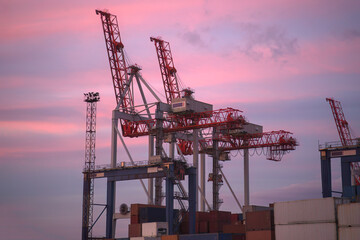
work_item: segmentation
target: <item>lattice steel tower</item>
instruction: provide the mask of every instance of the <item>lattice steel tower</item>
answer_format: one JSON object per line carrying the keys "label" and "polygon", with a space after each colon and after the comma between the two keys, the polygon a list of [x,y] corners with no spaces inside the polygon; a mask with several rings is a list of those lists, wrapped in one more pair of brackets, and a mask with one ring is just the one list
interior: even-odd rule
{"label": "lattice steel tower", "polygon": [[96,130],[96,113],[97,103],[100,99],[99,93],[90,92],[88,93],[84,93],[84,100],[87,104],[86,119],[86,130],[85,153],[85,164],[84,169],[83,202],[83,210],[82,233],[82,239],[87,240],[92,238],[93,214],[94,183],[94,180],[91,175],[95,169],[95,152]]}

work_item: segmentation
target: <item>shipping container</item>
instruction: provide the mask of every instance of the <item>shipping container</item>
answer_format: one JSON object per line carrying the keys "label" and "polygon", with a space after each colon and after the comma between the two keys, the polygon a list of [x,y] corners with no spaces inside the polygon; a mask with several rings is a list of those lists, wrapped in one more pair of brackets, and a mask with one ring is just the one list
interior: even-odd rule
{"label": "shipping container", "polygon": [[[353,226],[360,227],[360,203],[348,203],[350,204],[346,204],[338,205],[338,226],[341,227],[348,227]],[[359,238],[360,240],[360,236],[359,234]]]}
{"label": "shipping container", "polygon": [[241,234],[237,233],[239,234],[232,234],[232,240],[246,240],[246,234]]}
{"label": "shipping container", "polygon": [[336,223],[336,207],[338,204],[347,203],[350,201],[345,199],[330,197],[332,198],[327,198],[304,200],[284,202],[278,202],[274,204],[274,218],[275,224],[293,224],[306,223],[329,222]]}
{"label": "shipping container", "polygon": [[131,215],[130,218],[130,223],[132,224],[136,224],[140,223],[139,218],[139,216],[137,215]]}
{"label": "shipping container", "polygon": [[152,222],[150,223],[143,223],[142,226],[142,236],[147,237],[158,237],[162,235],[166,235],[168,231],[168,227],[167,222]]}
{"label": "shipping container", "polygon": [[131,210],[130,211],[131,215],[138,215],[141,213],[139,212],[141,208],[145,208],[149,207],[156,208],[165,208],[165,206],[152,205],[148,204],[131,204],[131,208],[130,208]]}
{"label": "shipping container", "polygon": [[198,225],[197,233],[209,233],[209,223],[206,221],[202,221],[197,223]]}
{"label": "shipping container", "polygon": [[[275,240],[275,232],[272,230],[262,230],[260,231],[252,231],[246,232],[246,240]],[[293,239],[289,239],[287,240],[291,240]]]}
{"label": "shipping container", "polygon": [[278,240],[337,240],[337,228],[336,223],[313,223],[311,224],[303,224],[281,225],[275,225],[275,239]]}
{"label": "shipping container", "polygon": [[209,221],[218,222],[222,222],[229,223],[230,225],[231,221],[231,212],[223,211],[210,211],[209,216]]}
{"label": "shipping container", "polygon": [[212,233],[207,233],[209,234],[193,234],[183,235],[179,235],[179,240],[232,240],[232,234],[213,233]]}
{"label": "shipping container", "polygon": [[[158,222],[165,222],[166,220],[166,210],[165,208],[151,207],[143,207],[145,208],[140,208],[139,213],[139,223]],[[174,209],[173,217],[174,215],[174,220],[178,219],[179,211],[178,209]]]}
{"label": "shipping container", "polygon": [[265,206],[249,205],[248,206],[244,206],[244,212],[249,212],[260,211],[271,210],[271,208],[266,206]]}
{"label": "shipping container", "polygon": [[274,212],[271,210],[267,210],[265,211],[247,212],[246,215],[246,231],[251,231],[270,230],[274,230]]}
{"label": "shipping container", "polygon": [[241,233],[245,234],[246,230],[246,225],[242,224],[241,222],[236,222],[239,224],[232,224],[224,225],[223,228],[223,232],[226,233]]}
{"label": "shipping container", "polygon": [[161,235],[161,240],[179,240],[179,235],[163,235],[162,237]]}
{"label": "shipping container", "polygon": [[159,222],[165,222],[166,220],[166,209],[164,208],[147,207],[145,208],[140,208],[139,211],[139,221],[140,223]]}
{"label": "shipping container", "polygon": [[230,222],[214,221],[210,221],[209,224],[209,233],[222,233],[223,231],[223,227],[224,225],[228,225],[229,223]]}
{"label": "shipping container", "polygon": [[128,236],[131,237],[141,237],[142,235],[142,225],[140,224],[130,224],[128,230]]}
{"label": "shipping container", "polygon": [[[338,228],[339,240],[359,240],[360,238],[360,226],[358,227],[342,227]],[[359,214],[358,217],[359,218],[360,218]]]}
{"label": "shipping container", "polygon": [[133,237],[131,238],[129,239],[131,240],[161,240],[161,237]]}

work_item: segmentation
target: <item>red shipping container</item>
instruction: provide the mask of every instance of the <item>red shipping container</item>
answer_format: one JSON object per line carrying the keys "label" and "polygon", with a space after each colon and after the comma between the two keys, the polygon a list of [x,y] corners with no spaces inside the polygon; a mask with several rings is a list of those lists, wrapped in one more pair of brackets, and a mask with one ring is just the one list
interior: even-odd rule
{"label": "red shipping container", "polygon": [[209,224],[209,233],[222,233],[223,231],[223,226],[224,224],[228,224],[229,223],[219,222],[210,221]]}
{"label": "red shipping container", "polygon": [[246,235],[244,234],[233,234],[232,236],[232,240],[246,240]]}
{"label": "red shipping container", "polygon": [[240,222],[237,223],[239,224],[230,224],[230,225],[228,224],[223,226],[223,232],[226,233],[240,233],[245,234],[246,232],[246,226]]}
{"label": "red shipping container", "polygon": [[220,222],[231,223],[231,212],[219,211],[210,211],[209,217],[210,221],[216,222]]}
{"label": "red shipping container", "polygon": [[240,220],[238,220],[239,218],[239,214],[231,214],[231,224],[233,224],[238,221]]}
{"label": "red shipping container", "polygon": [[134,237],[141,237],[142,235],[142,225],[140,224],[130,224],[129,226],[129,230],[128,232],[129,238]]}
{"label": "red shipping container", "polygon": [[131,215],[130,218],[130,223],[133,224],[139,224],[140,223],[139,220],[139,216],[137,215]]}
{"label": "red shipping container", "polygon": [[180,234],[189,234],[189,222],[185,221],[182,221],[180,225]]}
{"label": "red shipping container", "polygon": [[250,231],[246,232],[246,240],[275,240],[275,232],[272,230],[264,230],[262,231]]}
{"label": "red shipping container", "polygon": [[198,223],[199,227],[198,229],[198,233],[208,233],[209,231],[209,223],[206,221],[202,221]]}
{"label": "red shipping container", "polygon": [[273,230],[274,228],[274,212],[271,210],[267,210],[265,211],[247,212],[246,215],[246,231],[252,231],[269,230]]}
{"label": "red shipping container", "polygon": [[209,212],[197,212],[196,215],[196,221],[199,222],[205,221],[209,221],[209,214],[210,216]]}
{"label": "red shipping container", "polygon": [[131,204],[131,215],[139,215],[140,208],[152,207],[155,208],[165,208],[165,206],[152,205],[146,204]]}

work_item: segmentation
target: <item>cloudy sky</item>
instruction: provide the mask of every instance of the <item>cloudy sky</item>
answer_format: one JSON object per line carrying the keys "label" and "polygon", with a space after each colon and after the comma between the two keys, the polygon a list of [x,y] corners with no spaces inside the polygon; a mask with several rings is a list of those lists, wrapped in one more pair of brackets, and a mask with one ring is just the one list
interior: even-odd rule
{"label": "cloudy sky", "polygon": [[[149,40],[149,36],[160,36],[170,42],[176,68],[184,85],[195,90],[196,99],[214,104],[214,109],[230,107],[242,110],[249,121],[262,125],[265,131],[284,129],[292,132],[301,144],[296,150],[286,155],[281,162],[270,162],[263,156],[252,156],[250,165],[251,204],[266,205],[271,202],[321,197],[320,166],[318,142],[339,140],[326,97],[333,97],[342,102],[344,112],[355,137],[360,135],[360,94],[360,2],[355,0],[306,0],[236,1],[194,0],[190,1],[130,0],[106,1],[0,0],[0,178],[0,234],[2,239],[79,239],[81,232],[82,170],[84,159],[85,129],[85,106],[83,92],[100,91],[101,101],[98,105],[96,164],[105,164],[110,162],[110,136],[111,110],[116,106],[100,20],[94,9],[107,9],[117,16],[126,51],[132,61],[142,67],[142,75],[159,92],[164,92],[154,46]],[[232,162],[225,162],[223,170],[243,203],[242,152],[233,152]],[[117,184],[118,203],[146,202],[145,194],[137,181]],[[135,160],[145,160],[147,151],[146,138],[127,141]],[[227,188],[223,186],[220,191],[224,202],[222,210],[239,211]],[[105,202],[105,183],[99,180],[95,187],[96,203]],[[333,175],[335,190],[341,190],[339,163],[335,159]],[[126,236],[128,222],[122,220],[117,229],[119,236]],[[103,234],[103,220],[94,231],[95,235]],[[123,149],[119,148],[119,159],[128,161]],[[207,199],[211,202],[210,183],[207,187]],[[207,158],[208,173],[212,159]]]}

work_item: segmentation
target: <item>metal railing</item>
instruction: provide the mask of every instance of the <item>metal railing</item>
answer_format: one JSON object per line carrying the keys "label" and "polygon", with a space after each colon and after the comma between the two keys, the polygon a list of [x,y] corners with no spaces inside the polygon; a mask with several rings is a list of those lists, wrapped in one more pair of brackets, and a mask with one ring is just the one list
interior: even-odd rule
{"label": "metal railing", "polygon": [[346,146],[343,146],[342,142],[340,141],[336,141],[328,142],[320,144],[320,143],[318,144],[319,150],[323,149],[327,149],[343,147],[348,147],[356,146],[360,145],[360,139],[358,138],[356,139],[354,139],[350,140],[350,144]]}

